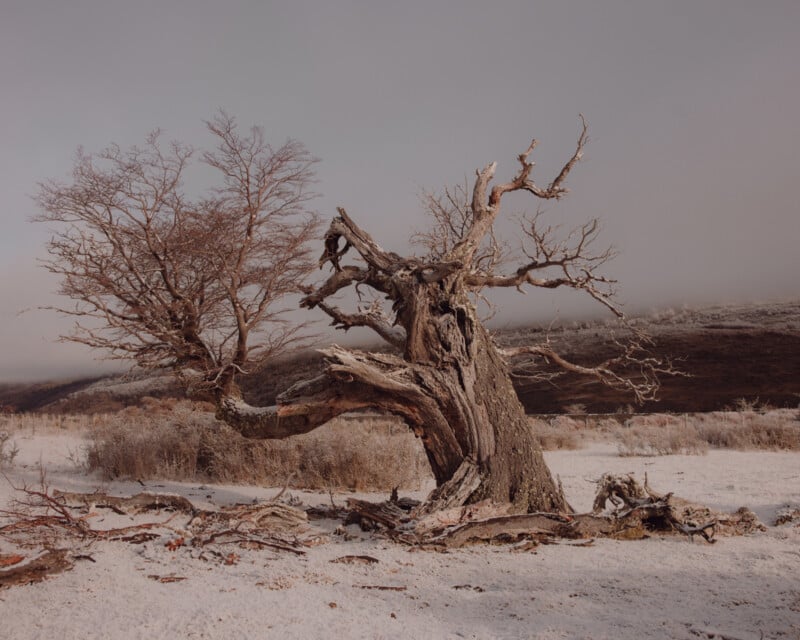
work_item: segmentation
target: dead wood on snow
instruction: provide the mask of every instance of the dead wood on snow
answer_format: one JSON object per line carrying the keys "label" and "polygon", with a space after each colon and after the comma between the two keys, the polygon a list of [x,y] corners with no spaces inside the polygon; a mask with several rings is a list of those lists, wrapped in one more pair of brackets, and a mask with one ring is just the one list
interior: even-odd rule
{"label": "dead wood on snow", "polygon": [[[383,530],[389,537],[408,544],[445,548],[456,548],[479,543],[501,544],[534,543],[596,538],[639,539],[657,535],[681,534],[690,537],[697,535],[712,544],[718,536],[744,535],[765,529],[754,514],[744,507],[732,514],[721,513],[668,494],[660,494],[652,490],[646,480],[642,486],[631,475],[621,476],[606,474],[600,478],[592,512],[583,514],[542,512],[514,515],[512,505],[493,503],[489,501],[463,507],[459,507],[417,517],[413,509],[403,510],[391,501],[377,504],[356,500],[348,500],[350,511],[346,522],[359,524],[364,530]],[[604,512],[608,502],[614,506],[610,511]]]}

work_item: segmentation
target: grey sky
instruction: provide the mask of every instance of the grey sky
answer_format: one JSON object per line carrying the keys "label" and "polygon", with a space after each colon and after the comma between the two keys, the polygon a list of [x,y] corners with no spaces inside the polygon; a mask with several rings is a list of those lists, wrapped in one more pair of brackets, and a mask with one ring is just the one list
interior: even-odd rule
{"label": "grey sky", "polygon": [[[535,135],[540,141],[535,175],[545,184],[573,149],[582,112],[589,122],[591,142],[585,159],[570,176],[571,196],[548,209],[550,218],[570,225],[596,215],[604,221],[603,238],[622,252],[609,271],[622,280],[622,296],[631,310],[677,305],[798,297],[800,218],[796,194],[800,177],[800,4],[795,0],[765,2],[709,1],[332,2],[72,1],[0,0],[0,87],[2,98],[0,126],[0,328],[0,380],[55,377],[83,373],[97,366],[86,349],[52,342],[69,324],[38,310],[18,316],[19,309],[50,303],[56,283],[34,263],[47,237],[46,229],[30,223],[36,181],[51,177],[66,178],[78,144],[93,152],[113,141],[125,145],[141,142],[149,130],[161,126],[169,136],[200,146],[207,142],[202,121],[222,106],[245,124],[262,124],[271,140],[300,139],[321,159],[318,209],[327,216],[341,204],[386,247],[404,252],[410,231],[425,225],[418,206],[418,190],[457,182],[494,159],[501,179],[515,171],[514,159]],[[532,294],[502,297],[501,322],[543,322],[588,311],[574,295]]]}

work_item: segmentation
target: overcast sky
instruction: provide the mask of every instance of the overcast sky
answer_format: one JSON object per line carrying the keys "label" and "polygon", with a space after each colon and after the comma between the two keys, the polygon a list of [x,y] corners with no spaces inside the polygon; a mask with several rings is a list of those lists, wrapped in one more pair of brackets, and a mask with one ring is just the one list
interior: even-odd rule
{"label": "overcast sky", "polygon": [[[53,302],[56,283],[38,265],[48,230],[30,222],[37,180],[67,177],[78,145],[95,152],[113,141],[125,146],[141,142],[148,131],[160,126],[169,136],[201,147],[209,141],[202,122],[223,107],[245,125],[262,124],[270,141],[298,138],[320,159],[317,209],[328,217],[341,205],[386,248],[405,252],[410,231],[424,226],[418,192],[460,181],[496,159],[499,178],[508,178],[516,169],[514,157],[537,137],[535,177],[544,185],[573,150],[582,112],[589,122],[591,141],[584,161],[570,175],[568,199],[547,209],[551,221],[573,224],[597,215],[603,222],[603,238],[622,252],[609,271],[620,280],[628,310],[792,298],[800,296],[800,197],[800,1],[496,1],[311,2],[227,1],[0,0],[0,221],[0,381],[71,376],[97,370],[96,355],[81,347],[53,342],[70,324],[48,312],[19,310]],[[566,320],[589,311],[574,293],[555,297],[535,293],[501,299],[500,322],[548,322],[555,316]]]}

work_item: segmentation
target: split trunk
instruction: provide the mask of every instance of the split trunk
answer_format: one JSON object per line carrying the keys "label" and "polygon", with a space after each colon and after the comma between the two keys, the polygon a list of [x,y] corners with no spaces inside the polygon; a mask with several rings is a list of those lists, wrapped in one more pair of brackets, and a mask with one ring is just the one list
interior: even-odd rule
{"label": "split trunk", "polygon": [[395,305],[398,320],[406,335],[403,357],[377,353],[362,353],[333,347],[324,351],[329,361],[324,375],[293,387],[281,396],[276,407],[248,410],[242,403],[222,402],[220,416],[247,437],[274,438],[310,431],[341,412],[370,408],[400,416],[421,440],[438,486],[424,506],[426,512],[487,500],[512,504],[516,512],[564,512],[570,509],[546,465],[540,447],[511,382],[508,366],[499,354],[489,334],[476,317],[473,304],[461,293],[457,275],[434,283],[415,283],[412,289],[404,288]]}

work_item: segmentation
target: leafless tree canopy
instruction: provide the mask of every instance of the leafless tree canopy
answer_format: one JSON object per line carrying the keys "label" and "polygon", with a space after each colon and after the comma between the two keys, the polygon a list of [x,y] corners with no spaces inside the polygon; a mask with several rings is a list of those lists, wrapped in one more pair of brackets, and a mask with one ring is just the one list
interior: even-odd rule
{"label": "leafless tree canopy", "polygon": [[258,126],[242,133],[233,118],[221,111],[207,126],[215,141],[215,148],[199,154],[201,162],[215,171],[220,181],[201,198],[188,196],[183,183],[195,151],[180,143],[165,143],[159,130],[148,135],[145,145],[124,149],[114,145],[95,155],[78,150],[70,182],[49,181],[40,185],[37,198],[42,212],[36,219],[54,227],[45,267],[61,277],[60,293],[73,300],[71,306],[57,309],[76,318],[74,332],[62,338],[105,350],[114,358],[132,359],[143,367],[172,367],[200,372],[206,385],[229,394],[235,392],[234,375],[246,367],[256,367],[297,339],[299,327],[284,320],[281,299],[297,290],[313,265],[307,244],[318,228],[318,218],[309,208],[315,160],[300,142],[289,141],[277,148],[269,145]]}
{"label": "leafless tree canopy", "polygon": [[[528,360],[526,367],[532,376],[550,380],[565,372],[582,374],[615,388],[628,391],[637,402],[653,399],[659,387],[658,373],[675,374],[669,363],[649,357],[647,349],[650,343],[648,336],[628,326],[623,313],[615,301],[616,281],[603,275],[600,269],[617,254],[611,246],[597,246],[600,228],[598,219],[594,218],[566,232],[560,224],[546,224],[542,210],[521,217],[521,241],[517,247],[497,235],[494,229],[503,195],[516,191],[527,192],[542,200],[559,200],[569,192],[563,183],[571,170],[581,160],[588,139],[586,122],[581,117],[582,127],[574,153],[548,187],[540,187],[533,180],[531,154],[538,143],[535,139],[518,158],[520,169],[511,181],[490,187],[496,167],[495,162],[477,172],[473,190],[466,184],[448,188],[441,193],[424,192],[422,201],[432,223],[427,230],[413,234],[412,241],[426,252],[421,259],[410,261],[425,281],[459,274],[458,284],[476,299],[484,299],[484,289],[512,287],[523,293],[525,288],[569,288],[583,291],[608,309],[621,320],[620,329],[628,338],[618,343],[619,353],[607,361],[590,366],[569,362],[547,343],[500,350],[505,359]],[[390,291],[385,297],[395,302],[392,312],[386,313],[378,299],[351,315],[323,301],[334,291],[348,283],[339,264],[340,259],[353,246],[373,273],[376,269],[374,258],[361,252],[359,243],[336,230],[338,223],[333,221],[321,262],[330,261],[335,272],[327,284],[304,299],[304,306],[318,306],[333,319],[333,325],[345,330],[354,326],[369,326],[393,346],[405,348],[407,344],[403,324],[397,316],[398,304]],[[347,239],[341,248],[336,244],[341,236]],[[348,220],[344,210],[339,210],[343,220]],[[373,279],[367,282],[380,291]]]}
{"label": "leafless tree canopy", "polygon": [[[459,187],[425,199],[435,227],[414,237],[427,253],[425,257],[403,257],[385,250],[340,207],[325,236],[320,266],[331,265],[328,279],[308,290],[300,305],[325,312],[337,328],[370,327],[403,355],[359,353],[335,347],[325,351],[329,365],[321,377],[296,385],[278,398],[277,406],[255,409],[237,401],[222,401],[218,414],[248,437],[281,437],[311,430],[342,412],[369,407],[401,416],[421,439],[438,485],[422,509],[430,511],[487,500],[512,504],[514,511],[564,511],[570,508],[547,468],[512,385],[506,357],[527,356],[630,390],[640,400],[654,393],[660,363],[638,357],[641,335],[616,358],[595,367],[573,364],[554,352],[547,343],[503,354],[476,315],[474,297],[489,287],[565,287],[584,291],[619,316],[623,316],[613,301],[613,283],[596,271],[613,255],[611,249],[593,249],[599,227],[594,220],[561,237],[537,216],[526,219],[524,247],[515,254],[492,231],[506,193],[524,192],[543,200],[559,199],[566,193],[565,180],[582,155],[587,138],[584,122],[575,150],[556,177],[544,188],[533,180],[535,139],[518,158],[519,168],[510,181],[494,183],[495,162],[478,171],[472,189]],[[335,294],[352,286],[366,302],[353,312],[344,311],[330,301]]]}
{"label": "leafless tree canopy", "polygon": [[[614,253],[609,249],[594,249],[599,225],[593,220],[564,235],[543,224],[539,214],[524,220],[524,244],[516,252],[493,234],[505,194],[522,191],[540,200],[556,200],[566,194],[565,180],[582,156],[587,139],[584,121],[574,152],[548,186],[539,186],[533,178],[535,139],[517,159],[520,167],[509,181],[495,182],[495,162],[478,171],[473,185],[426,197],[435,228],[415,236],[427,255],[404,257],[385,250],[341,208],[327,230],[318,267],[330,266],[329,275],[315,287],[302,287],[303,277],[312,266],[306,247],[318,221],[306,210],[314,160],[294,141],[274,150],[265,143],[259,128],[240,135],[232,119],[223,113],[207,125],[218,145],[201,159],[221,176],[221,184],[203,200],[189,200],[180,183],[192,151],[177,144],[165,150],[156,132],[144,147],[123,151],[113,146],[95,158],[80,153],[71,184],[47,183],[40,188],[41,220],[59,224],[50,246],[49,268],[62,276],[62,292],[76,303],[66,311],[85,321],[69,339],[111,351],[116,357],[130,357],[145,365],[200,370],[207,385],[217,391],[218,416],[250,438],[279,438],[310,431],[343,412],[368,408],[400,416],[421,440],[438,487],[420,509],[421,513],[485,501],[508,503],[514,512],[571,510],[546,465],[513,386],[506,358],[524,356],[628,390],[640,400],[651,396],[657,387],[656,373],[669,368],[640,354],[645,337],[639,335],[614,358],[593,367],[569,362],[545,343],[501,352],[477,315],[474,299],[489,287],[569,288],[583,291],[621,317],[613,298],[613,283],[597,271]],[[285,325],[274,303],[301,288],[301,307],[322,310],[337,328],[368,327],[391,344],[397,354],[365,353],[330,347],[324,374],[289,388],[273,407],[249,407],[239,395],[233,378],[250,360],[261,361],[296,338],[297,327]],[[339,291],[354,288],[363,302],[352,313],[338,308],[332,299]],[[257,348],[248,346],[248,338],[260,329],[267,339]]]}

